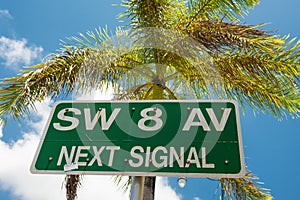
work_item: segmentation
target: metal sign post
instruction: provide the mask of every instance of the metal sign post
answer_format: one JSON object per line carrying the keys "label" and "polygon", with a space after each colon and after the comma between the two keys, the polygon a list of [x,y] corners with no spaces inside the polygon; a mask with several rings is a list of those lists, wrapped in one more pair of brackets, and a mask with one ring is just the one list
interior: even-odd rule
{"label": "metal sign post", "polygon": [[135,176],[134,175],[133,180],[131,187],[130,200],[143,200],[144,184],[145,177],[143,176]]}

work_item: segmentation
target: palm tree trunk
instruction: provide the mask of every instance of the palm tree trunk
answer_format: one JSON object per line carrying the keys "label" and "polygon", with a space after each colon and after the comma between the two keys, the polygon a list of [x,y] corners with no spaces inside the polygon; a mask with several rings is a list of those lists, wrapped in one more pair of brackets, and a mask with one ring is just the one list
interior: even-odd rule
{"label": "palm tree trunk", "polygon": [[156,177],[145,177],[144,188],[143,196],[143,200],[154,200],[155,185]]}
{"label": "palm tree trunk", "polygon": [[77,196],[77,190],[80,184],[80,176],[78,175],[67,175],[65,179],[66,183],[65,182],[66,192],[66,196],[67,200],[75,200]]}

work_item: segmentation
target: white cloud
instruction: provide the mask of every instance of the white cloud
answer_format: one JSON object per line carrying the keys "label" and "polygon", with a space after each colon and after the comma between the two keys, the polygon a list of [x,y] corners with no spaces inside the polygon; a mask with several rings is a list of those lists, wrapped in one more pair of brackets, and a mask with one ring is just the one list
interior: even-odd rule
{"label": "white cloud", "polygon": [[157,177],[156,189],[155,200],[167,200],[165,199],[180,200],[182,198],[181,195],[177,194],[173,188],[171,188],[166,177]]}
{"label": "white cloud", "polygon": [[30,65],[35,59],[39,59],[44,48],[40,47],[32,46],[28,46],[27,41],[26,39],[17,40],[8,38],[1,36],[0,39],[0,59],[3,59],[6,66],[12,68],[10,69],[16,70],[20,68],[20,65]]}
{"label": "white cloud", "polygon": [[39,141],[39,137],[34,134],[25,134],[23,138],[10,145],[7,144],[0,140],[1,163],[0,168],[0,179],[1,187],[12,192],[13,195],[18,197],[23,200],[36,200],[43,199],[47,200],[56,199],[64,199],[64,191],[61,190],[61,184],[63,180],[63,176],[32,175],[29,171],[29,167],[33,158],[34,153],[36,148]]}
{"label": "white cloud", "polygon": [[0,19],[2,17],[10,19],[13,19],[12,15],[10,14],[9,10],[5,10],[7,9],[3,10],[0,10]]}
{"label": "white cloud", "polygon": [[79,100],[109,100],[113,99],[113,89],[111,85],[109,85],[107,89],[102,90],[96,89],[93,90],[89,93],[76,95],[74,98],[74,99]]}
{"label": "white cloud", "polygon": [[52,108],[50,105],[54,102],[49,98],[46,98],[43,102],[39,102],[35,103],[35,106],[36,112],[32,118],[31,117],[31,121],[26,122],[32,129],[33,127],[34,132],[38,134],[42,134],[42,133],[47,121]]}
{"label": "white cloud", "polygon": [[[51,102],[49,98],[45,102],[36,104],[36,106],[38,113],[33,116],[34,120],[28,123],[32,130],[32,132],[24,134],[22,138],[12,144],[7,144],[0,139],[1,165],[0,166],[0,187],[3,190],[10,191],[17,199],[24,200],[54,200],[65,200],[65,189],[62,187],[65,176],[61,175],[43,175],[31,174],[29,170],[32,161],[40,139],[40,135],[50,112],[50,106]],[[129,199],[129,194],[117,190],[111,176],[102,176],[83,176],[82,185],[78,191],[78,196],[80,200],[93,199],[107,199],[122,200]],[[167,178],[157,177],[155,200],[173,199],[175,200],[179,200],[182,198],[169,186]],[[99,95],[102,97],[106,95]]]}
{"label": "white cloud", "polygon": [[116,185],[115,185],[111,176],[100,176],[93,175],[95,176],[84,176],[82,181],[82,185],[79,189],[78,194],[78,198],[79,200],[84,199],[82,200],[91,199],[105,199],[124,200],[128,200],[129,198],[129,192],[125,193],[121,191],[118,191]]}

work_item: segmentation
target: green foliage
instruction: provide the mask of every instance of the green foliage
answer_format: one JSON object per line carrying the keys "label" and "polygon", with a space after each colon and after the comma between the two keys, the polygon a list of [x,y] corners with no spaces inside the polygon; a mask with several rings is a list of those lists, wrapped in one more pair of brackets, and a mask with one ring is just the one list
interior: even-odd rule
{"label": "green foliage", "polygon": [[[252,174],[248,172],[244,178],[230,179],[226,178],[220,179],[220,183],[221,187],[224,192],[223,196],[227,196],[230,199],[235,198],[233,199],[250,200],[271,200],[272,196],[269,194],[269,190],[264,188],[260,188],[252,181],[256,181],[259,179]],[[260,182],[259,182],[258,184],[264,184]]]}
{"label": "green foliage", "polygon": [[113,180],[116,185],[117,185],[118,189],[119,190],[124,192],[128,191],[132,183],[132,178],[131,176],[125,177],[127,178],[124,182],[124,177],[122,176],[114,176]]}
{"label": "green foliage", "polygon": [[119,15],[119,17],[124,19],[130,19],[129,23],[132,28],[156,27],[159,28],[172,28],[180,18],[182,18],[184,13],[185,5],[184,1],[176,0],[130,0],[126,1],[121,5],[128,9],[126,12]]}
{"label": "green foliage", "polygon": [[31,108],[34,108],[34,104],[36,101],[40,102],[50,95],[54,97],[60,94],[68,95],[76,86],[77,77],[84,55],[88,52],[86,50],[71,49],[67,48],[62,51],[62,54],[53,54],[49,60],[43,63],[34,66],[30,66],[20,72],[22,74],[10,78],[6,78],[1,82],[0,95],[0,116],[3,121],[7,119],[8,115],[12,115],[16,120],[29,113]]}
{"label": "green foliage", "polygon": [[200,19],[203,20],[208,20],[223,19],[225,18],[233,22],[239,22],[240,17],[244,17],[243,16],[248,13],[249,9],[253,8],[254,6],[258,4],[259,0],[190,0],[188,4],[188,8],[187,12],[189,24]]}

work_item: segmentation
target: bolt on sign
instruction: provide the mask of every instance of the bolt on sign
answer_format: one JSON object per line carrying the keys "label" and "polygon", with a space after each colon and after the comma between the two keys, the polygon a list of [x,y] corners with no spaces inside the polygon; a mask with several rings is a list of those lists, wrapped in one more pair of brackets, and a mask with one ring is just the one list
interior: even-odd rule
{"label": "bolt on sign", "polygon": [[241,137],[241,132],[237,101],[176,101],[163,101],[156,100],[152,101],[58,101],[53,108],[31,167],[31,173],[58,174],[62,173],[79,174],[100,174],[146,176],[174,176],[197,177],[230,177],[234,178],[243,177],[245,173],[244,158]]}

